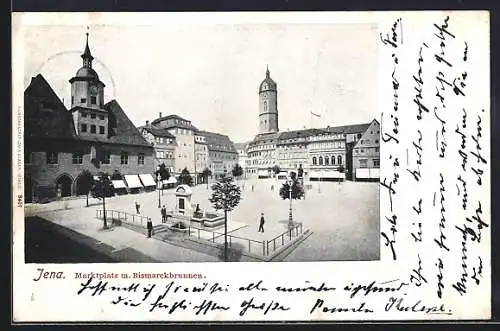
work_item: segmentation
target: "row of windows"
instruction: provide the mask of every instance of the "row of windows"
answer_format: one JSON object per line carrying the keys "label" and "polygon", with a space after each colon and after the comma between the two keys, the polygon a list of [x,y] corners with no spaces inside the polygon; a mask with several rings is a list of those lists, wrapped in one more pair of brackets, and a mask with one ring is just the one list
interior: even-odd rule
{"label": "row of windows", "polygon": [[[360,154],[365,153],[365,150],[365,149],[355,149],[354,152],[354,154]],[[379,148],[377,147],[373,149],[376,151],[374,152],[379,152]],[[366,150],[367,152],[369,149]]]}
{"label": "row of windows", "polygon": [[161,137],[155,137],[155,142],[157,143],[159,143],[164,144],[162,143],[170,144],[172,143],[172,139]]}
{"label": "row of windows", "polygon": [[156,157],[159,158],[173,158],[173,152],[157,151],[156,153]]}
{"label": "row of windows", "polygon": [[[364,143],[369,144],[370,142],[370,140],[368,139],[366,140],[362,139],[361,141],[360,139],[360,144],[366,144]],[[377,144],[378,142],[379,144],[379,140],[377,138],[374,142]]]}
{"label": "row of windows", "polygon": [[[368,166],[368,160],[366,159],[360,159],[359,162],[360,168],[367,168]],[[378,159],[373,159],[373,166],[377,168],[381,167],[380,166],[380,160]]]}
{"label": "row of windows", "polygon": [[[84,133],[88,132],[88,125],[86,124],[81,124],[81,132]],[[95,134],[96,132],[97,126],[95,125],[90,125],[90,133],[91,133]],[[103,126],[99,126],[99,134],[105,134],[105,127]]]}
{"label": "row of windows", "polygon": [[323,159],[323,156],[319,156],[319,158],[315,157],[312,158],[312,164],[315,165],[330,165],[330,162],[332,166],[333,165],[337,164],[340,165],[342,164],[342,156],[338,154],[337,158],[334,156],[328,157],[330,156],[325,156]]}
{"label": "row of windows", "polygon": [[[46,163],[54,165],[54,164],[58,164],[58,152],[46,152]],[[83,164],[83,153],[72,153],[72,164]],[[120,163],[123,165],[128,165],[129,154],[123,151],[120,155]],[[104,155],[102,162],[104,164],[111,164],[111,155],[108,151]],[[137,165],[144,165],[145,156],[142,152],[138,154]],[[25,159],[25,163],[30,163],[32,162],[32,153],[30,153],[28,162]]]}
{"label": "row of windows", "polygon": [[[97,103],[97,97],[95,96],[91,96],[90,99],[91,104],[96,105]],[[81,98],[80,101],[81,104],[85,104],[87,103],[87,99],[85,98]],[[72,104],[74,104],[74,96],[72,96],[71,99]]]}

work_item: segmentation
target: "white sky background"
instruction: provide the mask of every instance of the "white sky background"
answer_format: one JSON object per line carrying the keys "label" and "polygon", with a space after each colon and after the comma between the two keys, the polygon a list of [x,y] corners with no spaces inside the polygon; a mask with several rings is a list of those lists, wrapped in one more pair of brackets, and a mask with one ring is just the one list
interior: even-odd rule
{"label": "white sky background", "polygon": [[[89,44],[94,60],[94,68],[105,85],[105,102],[116,99],[135,125],[144,125],[146,120],[154,120],[159,115],[176,114],[189,120],[200,129],[227,134],[235,142],[251,140],[258,131],[258,86],[265,77],[266,63],[278,87],[279,131],[298,129],[311,126],[311,111],[322,115],[321,119],[314,119],[313,127],[366,123],[379,116],[377,105],[378,34],[375,24],[355,24],[313,24],[205,25],[127,26],[90,26]],[[70,85],[68,81],[82,65],[80,55],[84,50],[86,26],[27,26],[25,36],[25,88],[33,75],[41,73],[68,107],[70,99]]]}

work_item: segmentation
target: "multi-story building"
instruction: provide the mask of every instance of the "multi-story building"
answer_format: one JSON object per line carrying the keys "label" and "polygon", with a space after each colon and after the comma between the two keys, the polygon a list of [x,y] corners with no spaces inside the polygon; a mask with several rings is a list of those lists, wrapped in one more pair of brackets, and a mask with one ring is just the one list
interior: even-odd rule
{"label": "multi-story building", "polygon": [[166,168],[172,173],[176,172],[175,171],[175,160],[174,156],[177,145],[175,136],[170,133],[167,129],[156,128],[152,126],[149,121],[146,121],[146,125],[142,127],[137,127],[145,139],[154,147],[155,151],[154,156],[154,165],[156,170],[161,164],[165,164]]}
{"label": "multi-story building", "polygon": [[243,171],[244,177],[246,177],[250,161],[247,156],[247,150],[249,142],[244,142],[242,143],[235,143],[234,146],[238,154],[238,164],[242,167]]}
{"label": "multi-story building", "polygon": [[34,76],[24,93],[24,104],[25,120],[24,125],[25,163],[25,198],[27,202],[37,200],[83,194],[80,175],[86,169],[94,175],[101,173],[111,174],[115,172],[135,177],[139,183],[139,175],[151,175],[154,171],[154,148],[143,137],[129,119],[115,99],[105,103],[104,96],[105,86],[92,66],[93,57],[90,52],[87,33],[87,40],[82,58],[84,63],[71,80],[71,108],[68,110],[42,75]]}
{"label": "multi-story building", "polygon": [[161,111],[158,118],[154,120],[151,124],[153,127],[166,130],[175,137],[176,145],[174,156],[174,170],[173,172],[177,177],[185,167],[193,176],[197,171],[195,162],[195,133],[199,130],[190,123],[192,122],[177,115],[169,115],[163,117]]}
{"label": "multi-story building", "polygon": [[353,180],[375,180],[379,179],[380,157],[380,145],[379,141],[380,137],[380,125],[377,120],[373,120],[367,129],[358,140],[353,149]]}
{"label": "multi-story building", "polygon": [[207,139],[204,135],[199,132],[195,132],[195,137],[194,135],[195,143],[195,171],[197,179],[196,178],[196,183],[203,183],[208,179],[203,176],[204,169],[209,169],[209,153],[207,143]]}
{"label": "multi-story building", "polygon": [[206,131],[200,131],[199,134],[205,137],[208,150],[208,165],[212,173],[212,177],[217,179],[225,175],[230,175],[233,168],[238,162],[238,154],[232,142],[227,135],[220,134]]}
{"label": "multi-story building", "polygon": [[[371,123],[298,130],[279,132],[278,125],[277,90],[277,84],[271,79],[269,70],[267,70],[265,79],[259,86],[259,132],[249,144],[246,150],[247,154],[247,174],[261,178],[273,176],[272,168],[276,165],[283,171],[296,171],[300,167],[304,168],[304,173],[312,180],[352,179],[352,175],[359,164],[353,165],[353,149],[361,138],[373,124],[376,120]],[[379,144],[378,139],[372,139],[373,144]],[[374,155],[372,164],[377,163]],[[372,146],[374,151],[379,146]],[[363,159],[360,164],[365,164]]]}

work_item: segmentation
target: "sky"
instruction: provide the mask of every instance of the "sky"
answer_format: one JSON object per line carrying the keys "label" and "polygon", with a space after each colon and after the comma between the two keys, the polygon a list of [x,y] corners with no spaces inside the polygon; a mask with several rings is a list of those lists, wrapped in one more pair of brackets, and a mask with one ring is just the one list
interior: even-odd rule
{"label": "sky", "polygon": [[[265,75],[266,65],[278,87],[279,131],[362,123],[367,123],[378,117],[377,100],[378,37],[376,25],[360,23],[350,24],[275,24],[231,24],[189,25],[177,24],[154,26],[93,25],[89,29],[89,46],[94,57],[93,67],[105,85],[105,103],[115,98],[135,125],[139,127],[161,115],[176,114],[191,121],[199,129],[227,134],[233,142],[250,141],[258,132],[258,88]],[[84,51],[86,26],[26,26],[24,47],[25,61],[25,88],[29,85],[31,77],[42,74],[69,109],[70,93],[70,79],[82,65],[80,54]],[[311,116],[311,112],[321,114],[320,118]]]}

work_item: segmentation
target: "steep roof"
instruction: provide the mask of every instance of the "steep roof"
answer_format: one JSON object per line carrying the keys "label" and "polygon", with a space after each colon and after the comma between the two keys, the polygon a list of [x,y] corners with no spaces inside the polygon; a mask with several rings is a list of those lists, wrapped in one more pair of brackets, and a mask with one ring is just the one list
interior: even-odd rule
{"label": "steep roof", "polygon": [[279,135],[279,140],[284,140],[298,138],[303,137],[307,137],[320,134],[326,132],[324,131],[326,130],[313,128],[313,129],[296,130],[292,131],[287,131],[281,132],[280,137]]}
{"label": "steep roof", "polygon": [[30,84],[25,91],[25,137],[34,138],[69,139],[83,141],[93,141],[107,143],[133,145],[153,148],[143,137],[124,112],[116,100],[113,100],[104,105],[104,109],[108,114],[108,136],[99,135],[91,136],[78,136],[75,130],[71,113],[64,105],[55,93],[43,76],[40,74],[33,78]]}
{"label": "steep roof", "polygon": [[168,130],[160,128],[153,127],[151,126],[142,126],[137,128],[140,130],[143,129],[147,131],[153,135],[153,136],[160,137],[164,137],[168,138],[175,139],[175,136],[171,134]]}
{"label": "steep roof", "polygon": [[32,137],[35,138],[48,138],[71,139],[77,138],[73,123],[71,114],[67,109],[48,83],[42,75],[38,73],[37,77],[33,77],[29,85],[24,92],[24,134],[26,138]]}
{"label": "steep roof", "polygon": [[279,132],[275,132],[273,133],[269,133],[257,134],[253,140],[254,141],[250,142],[250,145],[268,141],[275,142],[279,137],[281,133]]}
{"label": "steep roof", "polygon": [[250,142],[243,142],[239,143],[234,143],[234,146],[236,150],[242,150],[246,151],[247,148]]}
{"label": "steep roof", "polygon": [[226,152],[237,153],[237,152],[233,143],[227,135],[220,134],[212,132],[206,131],[200,131],[199,133],[205,137],[206,137],[208,150],[211,151]]}
{"label": "steep roof", "polygon": [[[164,116],[156,119],[152,121],[151,125],[156,125],[156,127],[167,128],[182,128],[192,130],[196,132],[199,131],[195,126],[191,124],[191,121],[185,119],[175,114],[171,114],[171,115]],[[163,122],[167,121],[169,120],[178,120],[178,122],[169,124]],[[188,123],[186,124],[183,123]]]}
{"label": "steep roof", "polygon": [[140,133],[138,129],[135,127],[116,100],[112,100],[105,104],[104,107],[108,112],[108,138],[95,138],[95,140],[112,143],[142,146],[153,148]]}
{"label": "steep roof", "polygon": [[359,133],[364,133],[368,128],[371,124],[371,122],[369,123],[358,124],[339,126],[333,127],[329,127],[322,129],[329,132],[334,133],[344,133],[348,134]]}

